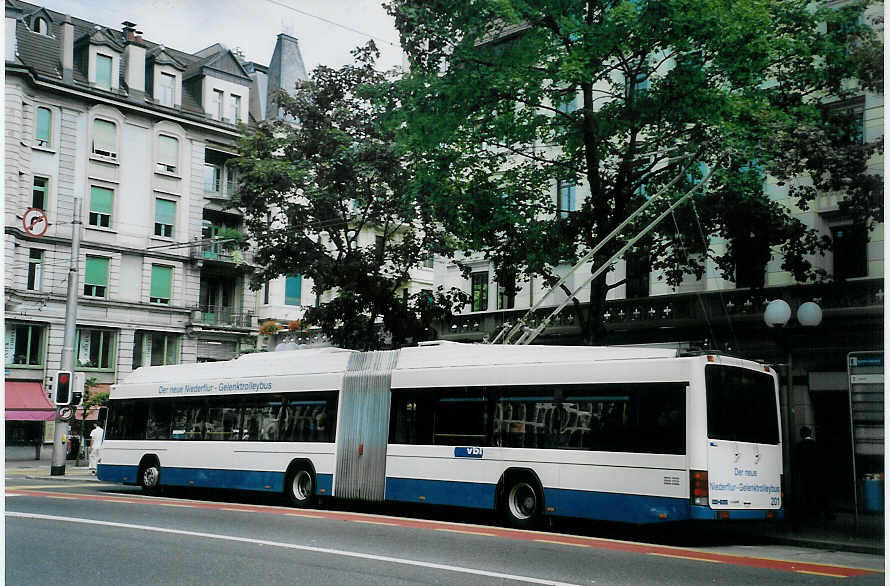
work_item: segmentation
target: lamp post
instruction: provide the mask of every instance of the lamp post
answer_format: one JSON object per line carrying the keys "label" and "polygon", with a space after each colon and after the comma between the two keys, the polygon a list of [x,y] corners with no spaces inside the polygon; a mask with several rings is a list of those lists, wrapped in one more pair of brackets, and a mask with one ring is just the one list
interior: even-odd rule
{"label": "lamp post", "polygon": [[[785,486],[790,486],[792,481],[790,452],[791,442],[790,432],[791,428],[790,415],[793,384],[791,336],[786,330],[781,337],[783,349],[786,356],[786,381],[784,397],[784,414],[782,419],[785,430],[783,434],[783,466],[788,482]],[[777,299],[768,303],[763,313],[764,321],[769,328],[784,328],[789,324],[792,313],[791,307],[785,300]],[[798,308],[796,316],[799,325],[805,327],[816,327],[822,322],[822,309],[817,303],[809,301],[801,304]]]}

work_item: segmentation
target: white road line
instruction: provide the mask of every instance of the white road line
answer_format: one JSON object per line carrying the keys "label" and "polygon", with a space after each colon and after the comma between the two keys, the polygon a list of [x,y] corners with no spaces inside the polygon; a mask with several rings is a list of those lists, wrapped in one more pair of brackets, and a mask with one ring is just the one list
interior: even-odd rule
{"label": "white road line", "polygon": [[556,586],[579,586],[575,584],[530,577],[436,563],[357,552],[240,537],[225,535],[132,524],[103,521],[91,519],[6,511],[6,517],[24,518],[85,524],[155,532],[261,545],[332,555],[420,567],[529,583]]}

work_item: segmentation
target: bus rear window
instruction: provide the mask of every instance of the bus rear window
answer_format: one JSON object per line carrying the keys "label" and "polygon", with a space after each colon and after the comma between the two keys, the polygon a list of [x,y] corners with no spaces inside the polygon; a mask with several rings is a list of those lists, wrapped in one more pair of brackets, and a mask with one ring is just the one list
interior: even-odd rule
{"label": "bus rear window", "polygon": [[705,371],[707,398],[708,437],[713,439],[777,445],[779,441],[778,416],[774,380],[771,376],[765,373],[737,367],[717,365],[707,365]]}

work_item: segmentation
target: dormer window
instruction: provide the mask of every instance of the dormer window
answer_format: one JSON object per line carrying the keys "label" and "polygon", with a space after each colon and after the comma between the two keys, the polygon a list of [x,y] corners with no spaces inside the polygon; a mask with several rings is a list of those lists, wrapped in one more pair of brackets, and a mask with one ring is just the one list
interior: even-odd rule
{"label": "dormer window", "polygon": [[95,77],[97,86],[110,91],[112,84],[112,57],[97,52],[96,59],[96,75]]}
{"label": "dormer window", "polygon": [[212,111],[216,119],[222,121],[224,118],[223,110],[224,104],[224,91],[215,89],[213,91],[213,96]]}
{"label": "dormer window", "polygon": [[33,31],[40,34],[49,36],[49,29],[47,21],[43,17],[39,17],[34,20],[33,27]]}
{"label": "dormer window", "polygon": [[229,121],[234,124],[238,123],[240,120],[241,97],[233,94],[230,97],[230,117]]}
{"label": "dormer window", "polygon": [[159,78],[158,99],[160,104],[169,107],[174,107],[174,102],[176,79],[174,75],[167,73],[161,72]]}

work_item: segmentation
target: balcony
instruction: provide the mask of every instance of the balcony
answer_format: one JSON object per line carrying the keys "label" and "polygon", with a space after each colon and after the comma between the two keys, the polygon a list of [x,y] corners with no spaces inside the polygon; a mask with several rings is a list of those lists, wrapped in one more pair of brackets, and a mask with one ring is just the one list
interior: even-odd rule
{"label": "balcony", "polygon": [[199,263],[206,260],[221,263],[240,265],[251,265],[253,262],[253,255],[248,251],[234,244],[230,239],[222,238],[209,238],[211,239],[196,240],[190,248],[190,257],[195,261]]}
{"label": "balcony", "polygon": [[207,305],[193,307],[192,320],[192,324],[215,327],[247,329],[252,329],[256,326],[256,321],[254,313],[250,312],[239,313],[234,307],[229,306]]}

